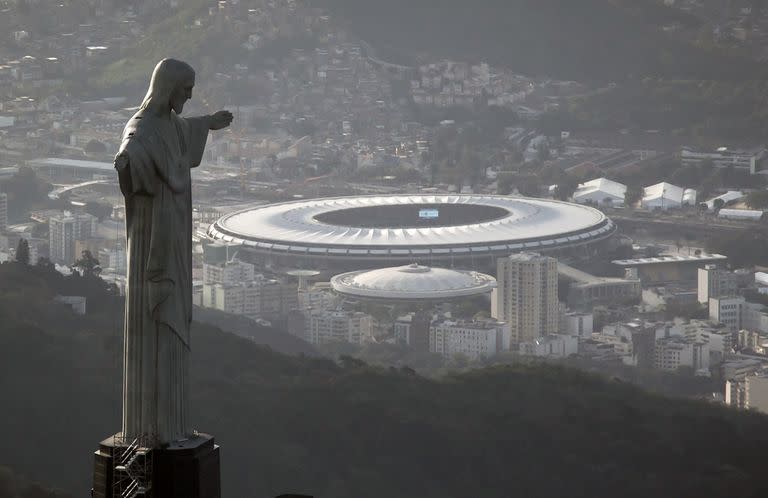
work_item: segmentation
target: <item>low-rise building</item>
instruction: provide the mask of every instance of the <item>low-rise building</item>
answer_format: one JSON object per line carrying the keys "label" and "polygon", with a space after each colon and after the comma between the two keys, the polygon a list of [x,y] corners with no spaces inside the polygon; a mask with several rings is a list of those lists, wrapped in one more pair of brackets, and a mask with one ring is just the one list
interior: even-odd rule
{"label": "low-rise building", "polygon": [[369,315],[364,313],[340,310],[313,310],[308,313],[308,328],[306,338],[313,344],[319,344],[335,342],[346,342],[356,344],[363,344],[372,340],[373,318]]}
{"label": "low-rise building", "polygon": [[338,307],[341,300],[339,296],[333,292],[332,288],[328,282],[321,282],[304,289],[299,288],[298,293],[298,307],[301,310],[316,309],[334,309]]}
{"label": "low-rise building", "polygon": [[594,316],[592,313],[570,312],[562,315],[560,330],[562,334],[580,337],[591,337],[594,327]]}
{"label": "low-rise building", "polygon": [[643,208],[648,209],[659,209],[664,210],[682,207],[684,205],[695,205],[697,195],[696,190],[684,188],[665,182],[662,182],[645,188],[641,202]]}
{"label": "low-rise building", "polygon": [[429,331],[429,348],[430,352],[438,353],[447,358],[460,354],[465,355],[470,358],[489,357],[504,351],[509,350],[511,333],[510,328],[506,323],[492,320],[468,321],[437,320],[431,324]]}
{"label": "low-rise building", "polygon": [[603,177],[580,184],[573,195],[574,202],[581,203],[588,203],[600,205],[622,206],[624,202],[627,186],[618,182],[613,181]]}
{"label": "low-rise building", "polygon": [[765,212],[761,210],[741,209],[721,209],[717,215],[720,218],[727,219],[751,221],[757,221],[761,220]]}
{"label": "low-rise building", "polygon": [[683,147],[681,151],[681,160],[684,165],[699,164],[706,161],[711,161],[715,166],[720,168],[733,167],[739,169],[748,171],[753,174],[762,169],[763,164],[767,156],[765,147],[759,147],[747,150],[737,149],[732,149],[725,147],[720,147],[713,151],[704,151],[698,150],[688,147]]}
{"label": "low-rise building", "polygon": [[728,357],[720,366],[720,372],[723,379],[730,380],[743,380],[749,375],[764,371],[768,365],[768,359],[763,359],[751,357],[737,356]]}
{"label": "low-rise building", "polygon": [[578,337],[569,335],[551,334],[546,336],[538,338],[531,342],[524,342],[519,344],[519,354],[524,355],[541,357],[560,358],[566,358],[579,352],[579,342]]}
{"label": "low-rise building", "polygon": [[682,336],[673,336],[656,340],[655,357],[655,368],[668,371],[676,371],[681,367],[688,367],[692,369],[696,372],[709,372],[709,346],[706,342]]}
{"label": "low-rise building", "polygon": [[601,277],[595,276],[562,263],[558,263],[558,276],[568,281],[567,305],[576,308],[584,307],[589,308],[596,304],[625,304],[637,302],[642,298],[642,286],[639,278],[623,278]]}

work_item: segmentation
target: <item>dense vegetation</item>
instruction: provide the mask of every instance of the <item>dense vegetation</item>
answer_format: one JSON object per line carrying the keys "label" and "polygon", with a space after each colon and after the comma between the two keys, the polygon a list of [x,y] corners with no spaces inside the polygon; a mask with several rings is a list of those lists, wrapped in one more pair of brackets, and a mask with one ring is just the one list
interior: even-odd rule
{"label": "dense vegetation", "polygon": [[406,0],[310,0],[317,5],[326,6],[347,23],[351,30],[377,47],[382,46],[404,53],[427,52],[433,55],[455,58],[483,59],[512,69],[521,73],[587,81],[622,80],[632,76],[650,75],[704,79],[725,77],[737,79],[751,72],[745,61],[730,60],[727,69],[717,63],[727,61],[718,54],[698,49],[669,37],[659,28],[661,24],[696,21],[672,9],[666,8],[651,0],[479,0],[471,2],[436,0],[424,0],[416,3]]}
{"label": "dense vegetation", "polygon": [[689,79],[670,79],[649,77],[627,82],[608,91],[571,100],[559,111],[547,116],[544,120],[558,130],[614,130],[618,129],[639,130],[654,130],[664,133],[687,136],[693,145],[713,147],[723,145],[717,140],[726,140],[736,144],[764,137],[768,131],[767,121],[768,107],[764,97],[768,88],[768,81],[762,76],[755,74],[739,80]]}
{"label": "dense vegetation", "polygon": [[0,466],[0,497],[5,498],[70,498],[70,496],[57,492],[46,489],[37,484],[29,482],[16,474],[10,469],[6,467]]}
{"label": "dense vegetation", "polygon": [[[415,376],[410,369],[378,369],[347,357],[339,361],[284,356],[212,327],[196,324],[193,330],[193,418],[195,427],[213,433],[222,447],[222,477],[225,497],[269,497],[292,490],[330,497],[432,497],[501,496],[552,497],[580,495],[595,497],[766,496],[762,455],[768,444],[768,420],[761,415],[737,412],[699,402],[672,400],[576,371],[550,366],[495,367],[433,380]],[[3,264],[0,268],[0,390],[4,394],[0,422],[4,433],[0,465],[13,463],[16,471],[83,496],[90,480],[92,451],[99,440],[118,429],[120,389],[119,299],[107,298],[84,317],[48,301],[63,281],[19,264]]]}

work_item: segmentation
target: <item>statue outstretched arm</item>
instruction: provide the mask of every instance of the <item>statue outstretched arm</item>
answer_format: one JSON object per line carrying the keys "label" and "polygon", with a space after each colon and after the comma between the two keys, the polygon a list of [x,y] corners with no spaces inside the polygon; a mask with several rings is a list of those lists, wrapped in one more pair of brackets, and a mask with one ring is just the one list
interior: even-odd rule
{"label": "statue outstretched arm", "polygon": [[211,115],[187,118],[181,118],[182,127],[181,127],[187,149],[188,157],[192,168],[199,166],[202,161],[203,155],[208,134],[210,130],[216,130],[228,127],[233,118],[232,113],[228,111],[219,111]]}
{"label": "statue outstretched arm", "polygon": [[219,130],[228,127],[231,123],[233,119],[233,114],[229,111],[221,110],[209,116],[210,121],[209,126],[209,130]]}

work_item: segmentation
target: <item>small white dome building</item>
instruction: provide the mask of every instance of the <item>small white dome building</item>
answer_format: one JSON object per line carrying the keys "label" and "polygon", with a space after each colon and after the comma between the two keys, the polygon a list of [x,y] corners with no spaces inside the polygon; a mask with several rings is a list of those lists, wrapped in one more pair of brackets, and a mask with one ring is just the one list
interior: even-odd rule
{"label": "small white dome building", "polygon": [[350,297],[371,300],[417,301],[446,301],[466,297],[490,293],[496,286],[496,280],[491,276],[477,272],[428,267],[416,264],[372,270],[357,271],[340,274],[331,279],[331,287],[339,294]]}

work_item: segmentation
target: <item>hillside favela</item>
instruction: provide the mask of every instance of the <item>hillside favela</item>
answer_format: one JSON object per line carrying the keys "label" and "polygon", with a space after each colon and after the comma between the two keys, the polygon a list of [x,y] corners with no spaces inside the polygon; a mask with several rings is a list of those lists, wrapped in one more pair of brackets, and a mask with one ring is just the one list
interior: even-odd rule
{"label": "hillside favela", "polygon": [[0,498],[763,498],[768,496],[768,158],[768,1],[747,0],[0,0]]}

